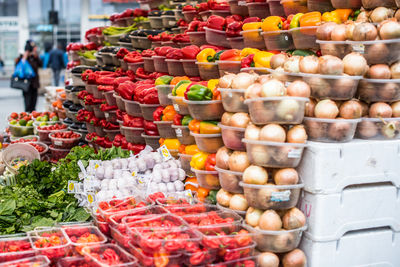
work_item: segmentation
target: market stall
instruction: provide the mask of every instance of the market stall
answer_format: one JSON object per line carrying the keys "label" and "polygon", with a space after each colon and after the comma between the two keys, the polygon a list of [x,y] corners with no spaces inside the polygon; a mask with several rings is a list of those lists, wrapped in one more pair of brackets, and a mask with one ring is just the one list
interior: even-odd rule
{"label": "market stall", "polygon": [[2,156],[4,172],[0,180],[0,242],[3,247],[0,257],[0,266],[222,266],[298,267],[333,266],[400,266],[400,210],[398,196],[400,181],[399,157],[400,111],[400,15],[397,1],[301,1],[291,0],[243,1],[171,2],[150,0],[138,2],[142,8],[111,15],[111,27],[90,29],[86,34],[86,42],[67,45],[69,61],[65,88],[48,88],[46,94],[49,110],[42,112],[11,114]]}

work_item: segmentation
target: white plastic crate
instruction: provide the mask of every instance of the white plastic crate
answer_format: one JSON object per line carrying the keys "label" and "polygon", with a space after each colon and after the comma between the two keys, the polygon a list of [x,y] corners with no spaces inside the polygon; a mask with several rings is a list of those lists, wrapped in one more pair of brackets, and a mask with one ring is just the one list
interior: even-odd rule
{"label": "white plastic crate", "polygon": [[307,257],[307,267],[346,267],[365,266],[373,267],[396,267],[400,266],[400,232],[394,232],[390,229],[385,229],[379,228],[369,230],[352,232],[335,241],[323,242],[312,241],[305,233],[301,242],[300,247],[305,253]]}
{"label": "white plastic crate", "polygon": [[309,142],[306,150],[304,151],[301,163],[297,169],[305,185],[304,190],[314,193],[322,193],[327,194],[340,192],[347,186],[360,184],[384,182],[391,182],[400,188],[400,140],[388,141],[358,140],[353,140],[352,142],[346,143],[325,143]]}
{"label": "white plastic crate", "polygon": [[350,231],[388,226],[392,227],[395,231],[400,231],[400,189],[390,184],[371,184],[373,185],[354,186],[346,188],[341,192],[327,195],[323,194],[314,194],[304,191],[301,194],[301,199],[298,205],[306,216],[308,228],[306,234],[315,241],[326,241],[337,240],[346,233]]}

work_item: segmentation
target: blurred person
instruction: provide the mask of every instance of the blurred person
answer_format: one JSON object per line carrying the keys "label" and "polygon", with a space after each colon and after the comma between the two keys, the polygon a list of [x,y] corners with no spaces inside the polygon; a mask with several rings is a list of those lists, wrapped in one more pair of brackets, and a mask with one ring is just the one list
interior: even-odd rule
{"label": "blurred person", "polygon": [[48,67],[52,68],[54,86],[59,86],[60,78],[61,71],[65,68],[64,59],[64,52],[62,49],[62,45],[59,43],[56,48],[50,51],[49,56]]}
{"label": "blurred person", "polygon": [[0,56],[0,71],[4,76],[6,73],[4,67],[5,66],[4,62]]}
{"label": "blurred person", "polygon": [[25,109],[26,112],[31,112],[35,109],[37,101],[38,93],[38,88],[40,87],[39,74],[39,69],[42,65],[42,62],[38,54],[37,47],[34,41],[28,40],[25,46],[25,50],[24,54],[19,56],[16,60],[15,65],[17,65],[22,59],[28,61],[35,73],[36,74],[34,78],[32,78],[30,86],[28,92],[23,92]]}
{"label": "blurred person", "polygon": [[46,42],[44,45],[44,53],[41,54],[40,57],[43,63],[43,69],[45,69],[49,66],[48,65],[50,54],[50,52],[52,47],[51,43]]}

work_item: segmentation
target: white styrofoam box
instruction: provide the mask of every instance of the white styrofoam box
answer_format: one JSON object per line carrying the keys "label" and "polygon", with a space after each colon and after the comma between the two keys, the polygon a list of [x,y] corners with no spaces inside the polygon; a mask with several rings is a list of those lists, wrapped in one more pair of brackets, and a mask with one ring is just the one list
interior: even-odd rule
{"label": "white styrofoam box", "polygon": [[314,194],[304,191],[301,194],[301,199],[297,206],[306,214],[308,228],[306,232],[311,239],[315,241],[326,241],[337,240],[346,233],[350,231],[388,226],[396,231],[400,231],[400,189],[389,183],[385,184],[359,185],[345,188],[341,193],[327,194]]}
{"label": "white styrofoam box", "polygon": [[314,193],[324,193],[326,194],[339,192],[347,186],[361,184],[383,182],[391,182],[398,187],[400,187],[400,140],[388,141],[358,140],[359,139],[346,143],[327,143],[309,142],[306,150],[304,151],[302,161],[297,169],[305,185],[304,190]]}
{"label": "white styrofoam box", "polygon": [[390,229],[385,229],[379,228],[349,233],[337,241],[321,242],[313,241],[307,237],[306,232],[303,238],[299,248],[303,250],[306,254],[308,267],[358,267],[362,266],[377,267],[400,267],[400,232],[394,232]]}

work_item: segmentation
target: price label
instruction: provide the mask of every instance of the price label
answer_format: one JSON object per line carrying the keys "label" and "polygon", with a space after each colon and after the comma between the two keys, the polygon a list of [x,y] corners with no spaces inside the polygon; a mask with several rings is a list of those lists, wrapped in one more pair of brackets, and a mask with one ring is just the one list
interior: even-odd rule
{"label": "price label", "polygon": [[166,161],[172,158],[172,157],[168,149],[164,144],[163,146],[161,146],[158,150],[160,154],[161,152],[161,156],[162,156],[164,161]]}
{"label": "price label", "polygon": [[80,159],[77,163],[79,167],[80,168],[82,173],[86,176],[87,176],[87,173],[82,161]]}
{"label": "price label", "polygon": [[179,106],[178,104],[174,103],[173,105],[174,109],[178,112],[180,111]]}
{"label": "price label", "polygon": [[62,146],[63,144],[63,142],[59,140],[55,140],[54,143],[54,145],[58,146]]}
{"label": "price label", "polygon": [[106,112],[105,114],[104,112],[105,118],[109,118],[110,116],[108,112]]}
{"label": "price label", "polygon": [[88,194],[87,195],[87,200],[91,205],[94,201],[95,202],[96,199],[95,194],[90,193]]}
{"label": "price label", "polygon": [[275,202],[282,202],[289,201],[290,199],[291,192],[290,190],[286,190],[284,191],[276,192],[272,192],[271,195],[270,201]]}
{"label": "price label", "polygon": [[75,193],[75,185],[76,181],[68,181],[68,188],[67,192],[70,193]]}
{"label": "price label", "polygon": [[182,129],[178,128],[175,129],[175,130],[177,137],[182,137]]}
{"label": "price label", "polygon": [[246,1],[238,1],[238,6],[246,6]]}
{"label": "price label", "polygon": [[304,150],[300,149],[293,149],[291,150],[290,150],[288,154],[288,158],[300,158],[302,154],[302,151]]}
{"label": "price label", "polygon": [[352,49],[355,53],[356,52],[363,54],[365,53],[365,45],[363,44],[352,44]]}

